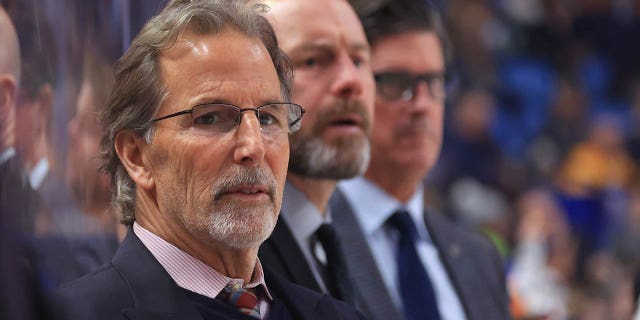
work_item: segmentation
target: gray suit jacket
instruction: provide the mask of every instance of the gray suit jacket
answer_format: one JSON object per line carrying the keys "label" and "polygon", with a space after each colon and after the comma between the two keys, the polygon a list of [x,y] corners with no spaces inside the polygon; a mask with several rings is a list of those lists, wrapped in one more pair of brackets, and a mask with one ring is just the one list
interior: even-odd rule
{"label": "gray suit jacket", "polygon": [[[456,226],[438,213],[427,211],[424,215],[428,230],[437,248],[441,259],[452,281],[468,319],[489,319],[494,320],[511,319],[508,306],[508,299],[502,262],[493,245],[485,238]],[[348,267],[357,296],[357,307],[369,319],[404,319],[403,314],[395,307],[387,290],[354,212],[344,195],[338,189],[333,195],[330,202],[335,228],[343,244]]]}

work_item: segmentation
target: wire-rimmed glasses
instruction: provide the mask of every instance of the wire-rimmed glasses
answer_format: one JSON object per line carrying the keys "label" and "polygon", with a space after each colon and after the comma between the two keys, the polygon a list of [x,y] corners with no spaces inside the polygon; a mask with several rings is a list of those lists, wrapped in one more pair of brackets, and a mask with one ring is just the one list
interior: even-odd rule
{"label": "wire-rimmed glasses", "polygon": [[299,129],[301,125],[301,120],[305,110],[299,104],[284,102],[275,102],[261,105],[254,108],[241,108],[232,104],[222,103],[209,103],[197,105],[191,109],[178,112],[152,120],[152,123],[185,114],[191,114],[193,125],[204,129],[212,133],[221,134],[226,133],[231,131],[240,125],[243,113],[247,111],[254,112],[259,121],[262,132],[270,134],[287,133],[293,132]]}

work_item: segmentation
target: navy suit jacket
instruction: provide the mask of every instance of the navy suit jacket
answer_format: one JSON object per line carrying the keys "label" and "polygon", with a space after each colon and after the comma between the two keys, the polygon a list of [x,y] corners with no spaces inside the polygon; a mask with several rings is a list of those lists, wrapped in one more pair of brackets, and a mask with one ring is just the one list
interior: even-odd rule
{"label": "navy suit jacket", "polygon": [[[426,226],[463,306],[467,318],[471,320],[482,319],[498,320],[511,318],[508,305],[508,299],[502,262],[495,248],[486,238],[468,231],[452,223],[439,213],[426,211],[425,216]],[[368,319],[404,319],[402,313],[395,307],[384,283],[355,214],[348,201],[338,188],[331,197],[330,204],[334,221],[334,225],[342,243],[348,268],[357,295],[356,306]]]}
{"label": "navy suit jacket", "polygon": [[269,266],[271,270],[291,282],[318,292],[322,292],[302,251],[287,224],[286,224],[280,216],[270,237],[261,246],[259,252],[260,261],[264,264]]}
{"label": "navy suit jacket", "polygon": [[[130,230],[110,263],[93,273],[67,284],[49,296],[48,304],[51,312],[57,319],[134,319],[138,320],[151,319],[203,319],[198,310],[134,233]],[[268,271],[268,265],[264,265],[265,281],[274,299],[283,304],[294,319],[359,319],[357,312],[349,306],[326,295],[321,295],[301,287],[289,283]]]}

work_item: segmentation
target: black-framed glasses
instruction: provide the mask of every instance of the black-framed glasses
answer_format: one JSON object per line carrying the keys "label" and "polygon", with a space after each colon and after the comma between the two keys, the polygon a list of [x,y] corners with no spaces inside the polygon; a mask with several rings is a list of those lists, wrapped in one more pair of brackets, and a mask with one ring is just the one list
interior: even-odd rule
{"label": "black-framed glasses", "polygon": [[404,71],[386,71],[373,74],[376,82],[376,90],[379,95],[386,100],[391,101],[401,100],[404,101],[409,101],[414,98],[417,84],[421,82],[426,83],[432,98],[439,101],[443,100],[446,92],[445,83],[445,76],[443,72],[438,72],[418,74],[414,74]]}
{"label": "black-framed glasses", "polygon": [[262,132],[271,134],[286,133],[294,132],[300,128],[302,116],[306,111],[299,105],[294,103],[280,102],[269,103],[253,108],[241,108],[232,104],[220,103],[211,103],[196,105],[192,109],[180,111],[175,113],[152,120],[151,123],[185,114],[191,114],[193,125],[208,131],[212,133],[221,134],[229,132],[236,128],[240,125],[243,113],[247,111],[254,112],[259,121]]}

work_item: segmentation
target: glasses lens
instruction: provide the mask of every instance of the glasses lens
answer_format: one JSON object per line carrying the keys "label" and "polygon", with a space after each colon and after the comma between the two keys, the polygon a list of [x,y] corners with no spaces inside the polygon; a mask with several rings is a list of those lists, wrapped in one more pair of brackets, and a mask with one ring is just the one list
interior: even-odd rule
{"label": "glasses lens", "polygon": [[193,107],[192,116],[194,126],[214,133],[225,133],[230,131],[235,128],[240,121],[241,115],[241,110],[235,106],[220,104],[207,104]]}
{"label": "glasses lens", "polygon": [[443,99],[446,93],[444,74],[428,74],[421,77],[427,82],[430,94],[434,99],[439,100]]}
{"label": "glasses lens", "polygon": [[302,116],[302,109],[299,105],[290,103],[274,103],[265,105],[258,108],[258,114],[262,130],[268,133],[292,132],[298,130],[300,127],[300,119]]}
{"label": "glasses lens", "polygon": [[262,131],[267,133],[271,133],[288,132],[288,111],[287,104],[274,103],[275,104],[264,105],[258,108],[258,119],[260,123]]}
{"label": "glasses lens", "polygon": [[388,100],[394,100],[401,99],[405,100],[408,91],[411,92],[413,88],[412,76],[408,73],[404,72],[385,72],[383,73],[379,73],[374,75],[377,87],[376,88],[378,94],[382,97]]}

